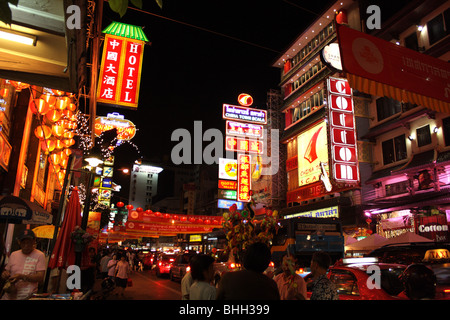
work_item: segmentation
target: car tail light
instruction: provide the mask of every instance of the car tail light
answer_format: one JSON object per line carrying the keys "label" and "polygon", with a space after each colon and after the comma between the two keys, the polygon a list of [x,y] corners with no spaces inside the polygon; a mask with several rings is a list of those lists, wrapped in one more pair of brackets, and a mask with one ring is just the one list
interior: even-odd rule
{"label": "car tail light", "polygon": [[274,267],[274,262],[271,261],[269,264],[269,267]]}
{"label": "car tail light", "polygon": [[176,260],[172,258],[168,260],[171,262],[174,262]]}
{"label": "car tail light", "polygon": [[162,264],[162,262],[158,262],[160,263],[157,265],[161,266]]}
{"label": "car tail light", "polygon": [[191,269],[189,265],[187,268],[186,266],[186,272],[190,272],[190,268]]}
{"label": "car tail light", "polygon": [[236,266],[236,264],[234,263],[230,263],[229,266],[230,269],[234,269]]}

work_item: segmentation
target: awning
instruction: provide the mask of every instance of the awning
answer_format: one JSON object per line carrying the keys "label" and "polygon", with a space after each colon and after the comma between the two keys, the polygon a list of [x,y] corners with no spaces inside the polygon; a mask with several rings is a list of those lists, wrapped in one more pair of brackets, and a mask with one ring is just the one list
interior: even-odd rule
{"label": "awning", "polygon": [[16,196],[9,195],[7,196],[0,196],[0,221],[9,223],[18,224],[16,223],[29,224],[40,225],[51,224],[53,216],[39,205],[35,203],[30,201]]}
{"label": "awning", "polygon": [[420,105],[435,111],[450,113],[450,89],[447,85],[450,80],[450,63],[441,60],[389,42],[341,25],[337,25],[337,31],[343,71],[347,73],[347,78],[352,88],[373,95],[390,97],[396,100]]}

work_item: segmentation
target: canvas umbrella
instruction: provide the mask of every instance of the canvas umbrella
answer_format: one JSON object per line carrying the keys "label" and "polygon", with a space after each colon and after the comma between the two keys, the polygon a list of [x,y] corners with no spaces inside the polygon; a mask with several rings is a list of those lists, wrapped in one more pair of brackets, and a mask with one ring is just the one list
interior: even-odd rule
{"label": "canvas umbrella", "polygon": [[75,255],[74,244],[71,238],[71,233],[74,231],[75,227],[81,225],[81,207],[79,199],[78,188],[75,187],[72,191],[66,209],[62,224],[57,237],[54,248],[47,267],[51,269],[56,268],[64,268],[67,266],[75,264]]}
{"label": "canvas umbrella", "polygon": [[366,251],[370,251],[380,247],[386,240],[387,239],[377,234],[373,234],[368,237],[364,239],[351,244],[346,246],[345,249],[348,251],[355,251],[359,252]]}

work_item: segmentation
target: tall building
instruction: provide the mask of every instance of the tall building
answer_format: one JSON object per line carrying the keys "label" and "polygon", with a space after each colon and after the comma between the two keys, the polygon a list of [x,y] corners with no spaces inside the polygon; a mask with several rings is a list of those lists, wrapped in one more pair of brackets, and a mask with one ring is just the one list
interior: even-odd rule
{"label": "tall building", "polygon": [[[388,238],[410,231],[437,241],[449,241],[448,225],[450,221],[450,203],[447,195],[450,187],[450,116],[448,108],[437,110],[437,103],[426,105],[418,101],[406,101],[390,96],[372,95],[369,107],[369,131],[363,136],[371,141],[373,149],[373,173],[366,183],[370,187],[362,196],[367,200],[364,207],[366,214],[371,217],[378,233]],[[450,77],[448,62],[450,58],[450,3],[446,1],[433,1],[412,1],[382,25],[381,29],[373,30],[370,34],[402,47],[422,53],[409,61],[408,55],[416,54],[408,50],[404,60],[408,59],[406,67],[419,67],[429,64],[426,55],[447,62],[447,70],[435,68],[430,77],[444,76],[448,84]],[[423,76],[422,70],[417,69],[416,77],[409,81],[420,81]]]}
{"label": "tall building", "polygon": [[[365,132],[368,126],[367,111],[368,100],[366,95],[355,92],[348,91],[346,96],[335,94],[333,85],[344,86],[348,84],[342,73],[325,61],[322,56],[324,50],[332,51],[337,44],[336,23],[348,25],[356,29],[360,29],[360,12],[358,2],[348,0],[337,2],[320,14],[314,22],[301,33],[275,62],[273,66],[281,69],[281,78],[280,85],[284,96],[280,110],[284,116],[284,127],[280,136],[281,148],[287,148],[285,166],[287,186],[286,197],[286,207],[280,211],[283,216],[310,216],[325,217],[338,216],[346,227],[357,227],[364,223],[361,202],[360,188],[363,183],[371,174],[370,158],[360,151],[367,147],[367,142],[361,138],[361,132]],[[336,127],[331,114],[331,104],[339,99],[347,101],[354,106],[348,117],[350,122]],[[347,134],[349,141],[337,141],[334,137],[338,132]],[[340,157],[341,153],[335,150],[343,150],[347,153]]]}
{"label": "tall building", "polygon": [[135,163],[131,172],[130,182],[129,199],[129,204],[133,205],[134,209],[139,207],[145,210],[150,209],[152,205],[152,200],[154,196],[158,193],[158,179],[159,175],[163,170],[163,168],[152,165],[148,163],[143,163],[139,164]]}

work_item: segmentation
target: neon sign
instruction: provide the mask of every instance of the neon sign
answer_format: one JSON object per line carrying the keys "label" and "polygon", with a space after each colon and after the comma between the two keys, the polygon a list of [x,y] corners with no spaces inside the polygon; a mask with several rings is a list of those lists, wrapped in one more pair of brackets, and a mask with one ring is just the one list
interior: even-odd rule
{"label": "neon sign", "polygon": [[356,144],[356,133],[352,93],[351,87],[346,79],[334,78],[328,78],[329,105],[329,110],[331,139],[331,152],[333,163],[334,180],[355,183],[359,181],[359,175]]}
{"label": "neon sign", "polygon": [[239,106],[229,105],[227,104],[223,104],[223,119],[233,120],[246,122],[260,124],[267,124],[267,111]]}
{"label": "neon sign", "polygon": [[136,128],[133,122],[124,118],[124,116],[117,113],[106,114],[108,116],[97,117],[95,121],[94,127],[94,131],[96,136],[100,136],[104,132],[116,128],[117,130],[117,140],[131,140],[135,136],[136,132]]}
{"label": "neon sign", "polygon": [[137,108],[138,102],[144,45],[144,41],[114,35],[106,33],[105,37],[103,53],[98,82],[97,97],[97,101],[100,102],[134,108]]}
{"label": "neon sign", "polygon": [[254,138],[262,138],[263,136],[263,127],[262,125],[258,125],[247,123],[238,122],[232,121],[226,121],[226,134],[229,135],[241,136],[245,137]]}
{"label": "neon sign", "polygon": [[249,202],[251,199],[250,190],[251,192],[251,155],[238,154],[238,181],[237,200],[243,202]]}
{"label": "neon sign", "polygon": [[252,140],[244,139],[233,137],[226,136],[226,141],[225,146],[227,151],[233,151],[249,153],[263,154],[263,142],[258,140]]}

